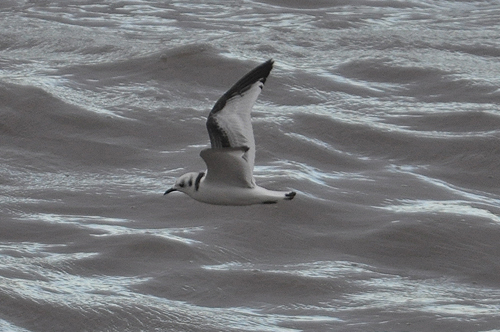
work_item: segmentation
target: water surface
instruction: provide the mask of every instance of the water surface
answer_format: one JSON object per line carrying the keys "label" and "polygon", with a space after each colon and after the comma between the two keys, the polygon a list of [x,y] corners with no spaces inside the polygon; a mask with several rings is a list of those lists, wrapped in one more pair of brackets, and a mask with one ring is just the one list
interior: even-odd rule
{"label": "water surface", "polygon": [[[11,0],[0,3],[0,329],[7,331],[341,331],[498,331],[500,302],[500,144],[499,5],[494,1],[304,1],[256,0],[230,4],[220,1],[42,1]],[[183,195],[161,196],[180,174],[205,169],[198,152],[208,145],[205,118],[218,97],[251,68],[271,57],[277,62],[253,111],[257,151],[255,178],[267,188],[298,191],[295,200],[272,206],[220,207],[196,202]]]}

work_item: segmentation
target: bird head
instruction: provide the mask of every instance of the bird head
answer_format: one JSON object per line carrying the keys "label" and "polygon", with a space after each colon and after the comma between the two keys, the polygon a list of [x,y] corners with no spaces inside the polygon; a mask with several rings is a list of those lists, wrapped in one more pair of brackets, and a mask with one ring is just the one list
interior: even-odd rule
{"label": "bird head", "polygon": [[175,191],[179,191],[191,196],[191,194],[198,190],[197,186],[200,180],[198,179],[202,173],[191,172],[183,175],[178,178],[175,183],[174,186],[167,190],[164,194],[165,195]]}

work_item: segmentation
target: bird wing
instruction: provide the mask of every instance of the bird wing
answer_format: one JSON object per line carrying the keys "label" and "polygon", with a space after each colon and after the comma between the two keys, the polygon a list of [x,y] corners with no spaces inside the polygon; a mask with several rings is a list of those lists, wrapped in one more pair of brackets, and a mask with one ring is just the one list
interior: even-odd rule
{"label": "bird wing", "polygon": [[239,187],[252,188],[255,186],[251,168],[247,160],[248,147],[239,147],[235,148],[229,147],[230,148],[214,149],[205,149],[201,151],[200,155],[207,165],[207,172],[204,182],[215,185],[226,185]]}
{"label": "bird wing", "polygon": [[274,61],[271,59],[258,66],[248,73],[226,92],[215,104],[208,117],[206,124],[210,139],[212,149],[228,148],[249,147],[245,155],[251,170],[253,170],[255,155],[255,143],[251,121],[251,110],[260,93],[269,74],[273,67]]}

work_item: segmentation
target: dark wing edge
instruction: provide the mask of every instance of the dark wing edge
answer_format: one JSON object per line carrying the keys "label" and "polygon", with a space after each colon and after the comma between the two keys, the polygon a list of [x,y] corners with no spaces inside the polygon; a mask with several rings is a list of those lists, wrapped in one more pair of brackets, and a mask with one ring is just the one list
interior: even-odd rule
{"label": "dark wing edge", "polygon": [[264,84],[273,67],[274,61],[273,59],[270,59],[255,68],[248,73],[238,81],[222,96],[219,99],[211,110],[210,114],[214,114],[218,112],[224,108],[226,101],[238,94],[241,94],[248,90],[255,82],[260,81]]}
{"label": "dark wing edge", "polygon": [[[274,60],[269,58],[269,60],[261,64],[249,72],[232,86],[229,90],[222,95],[215,104],[208,117],[206,124],[207,129],[209,133],[212,146],[217,148],[230,147],[230,144],[228,139],[222,128],[218,124],[216,119],[212,116],[222,110],[228,100],[237,95],[241,95],[250,88],[255,83],[259,81],[265,84],[267,78],[273,68]],[[218,132],[217,138],[211,133]]]}

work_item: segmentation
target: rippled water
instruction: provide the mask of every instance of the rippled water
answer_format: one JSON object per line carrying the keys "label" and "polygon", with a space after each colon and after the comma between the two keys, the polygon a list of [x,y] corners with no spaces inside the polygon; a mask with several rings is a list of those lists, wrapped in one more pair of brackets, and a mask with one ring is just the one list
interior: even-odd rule
{"label": "rippled water", "polygon": [[[305,1],[258,0],[233,3],[218,1],[32,1],[7,0],[0,5],[0,331],[499,331],[500,289],[500,88],[500,5],[495,1]],[[205,168],[198,153],[209,144],[204,121],[216,99],[248,70],[271,57],[277,62],[254,109],[254,129],[258,148],[255,173],[258,183],[272,189],[293,189],[299,193],[293,201],[273,206],[225,207],[201,204],[183,195],[161,196],[179,174]]]}

